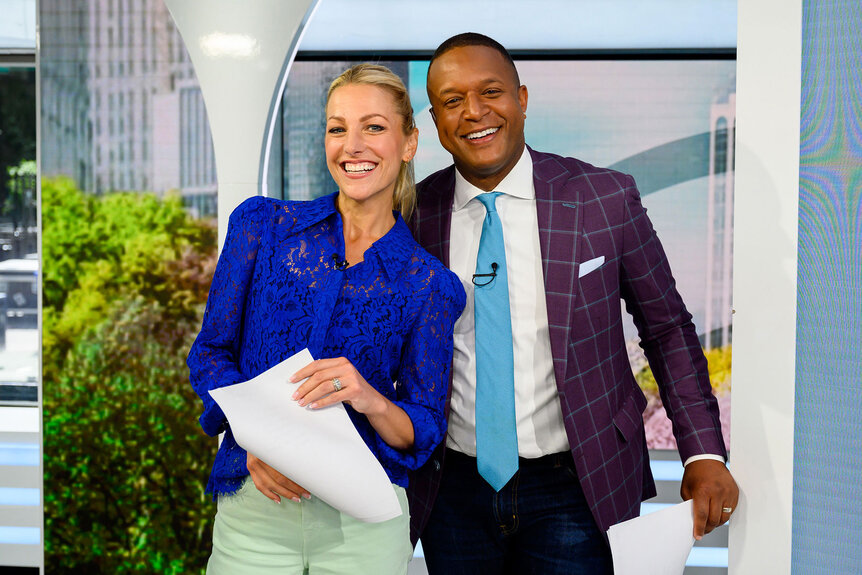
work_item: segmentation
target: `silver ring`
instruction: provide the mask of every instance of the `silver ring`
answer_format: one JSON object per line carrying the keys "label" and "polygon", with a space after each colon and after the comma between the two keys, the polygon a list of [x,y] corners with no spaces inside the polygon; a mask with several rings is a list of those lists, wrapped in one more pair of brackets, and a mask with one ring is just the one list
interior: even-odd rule
{"label": "silver ring", "polygon": [[342,384],[339,378],[337,377],[336,377],[332,379],[332,384],[335,392],[338,392],[342,390]]}
{"label": "silver ring", "polygon": [[733,512],[733,508],[731,507],[723,507],[722,510],[723,513],[731,514]]}

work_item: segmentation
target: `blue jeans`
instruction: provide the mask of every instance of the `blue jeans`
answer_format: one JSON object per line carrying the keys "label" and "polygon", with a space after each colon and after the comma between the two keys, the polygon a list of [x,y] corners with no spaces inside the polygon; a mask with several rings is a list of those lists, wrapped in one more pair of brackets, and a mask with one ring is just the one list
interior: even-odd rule
{"label": "blue jeans", "polygon": [[500,575],[504,574],[571,575],[609,575],[613,573],[610,550],[590,511],[583,494],[570,453],[553,454],[537,459],[521,459],[519,471],[500,492],[495,492],[478,473],[475,458],[447,449],[441,486],[427,526],[421,538],[429,575]]}

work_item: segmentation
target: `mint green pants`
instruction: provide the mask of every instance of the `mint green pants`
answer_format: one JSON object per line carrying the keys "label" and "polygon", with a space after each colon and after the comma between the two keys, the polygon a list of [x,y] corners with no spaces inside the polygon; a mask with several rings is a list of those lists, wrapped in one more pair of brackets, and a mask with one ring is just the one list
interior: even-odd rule
{"label": "mint green pants", "polygon": [[248,477],[237,494],[219,497],[213,533],[213,550],[207,566],[207,575],[405,575],[413,552],[409,537],[409,514],[405,489],[393,484],[403,512],[400,517],[380,523],[365,523],[338,511],[316,497],[298,503],[283,499],[279,505],[258,491]]}

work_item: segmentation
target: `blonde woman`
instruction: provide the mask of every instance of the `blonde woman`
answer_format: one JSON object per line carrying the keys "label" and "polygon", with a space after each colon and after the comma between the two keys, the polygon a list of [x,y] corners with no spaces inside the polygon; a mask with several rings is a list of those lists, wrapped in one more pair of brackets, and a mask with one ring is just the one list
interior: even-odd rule
{"label": "blonde woman", "polygon": [[[418,136],[407,91],[399,78],[385,67],[363,64],[345,70],[332,84],[327,95],[325,149],[328,166],[339,192],[308,202],[289,202],[260,197],[248,198],[231,216],[227,239],[215,273],[202,328],[188,358],[192,383],[204,404],[200,424],[210,436],[225,432],[207,488],[218,500],[209,574],[329,574],[405,574],[412,551],[405,491],[408,471],[422,465],[446,434],[444,411],[452,353],[452,329],[465,304],[465,293],[457,277],[415,243],[405,223],[416,201],[411,164]],[[237,445],[224,415],[208,394],[211,389],[246,381],[306,347],[318,359],[296,374],[295,381],[308,378],[294,396],[299,404],[315,410],[342,401],[361,436],[387,472],[404,511],[401,517],[377,524],[363,523],[338,511]]]}

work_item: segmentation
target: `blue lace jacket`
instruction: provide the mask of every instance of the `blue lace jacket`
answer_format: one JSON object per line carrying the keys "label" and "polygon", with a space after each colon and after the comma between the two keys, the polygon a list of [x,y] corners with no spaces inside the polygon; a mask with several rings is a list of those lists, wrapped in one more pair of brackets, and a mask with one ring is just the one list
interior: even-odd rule
{"label": "blue lace jacket", "polygon": [[370,384],[405,411],[413,422],[415,441],[411,450],[397,450],[383,441],[364,416],[345,406],[360,435],[381,463],[393,483],[407,487],[407,471],[421,466],[446,433],[444,411],[451,364],[453,327],[465,304],[465,294],[458,278],[424,250],[414,240],[400,214],[393,228],[365,252],[364,261],[343,271],[335,270],[333,255],[344,256],[342,223],[332,195],[308,202],[289,202],[260,197],[246,199],[231,215],[227,236],[213,279],[202,328],[188,355],[191,383],[204,404],[200,424],[209,436],[225,431],[206,490],[214,495],[234,493],[247,475],[246,452],[238,446],[223,413],[207,392],[212,389],[247,381],[307,346],[315,358],[347,357]]}

